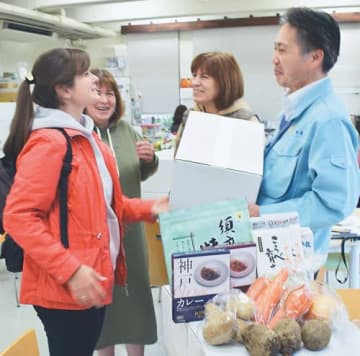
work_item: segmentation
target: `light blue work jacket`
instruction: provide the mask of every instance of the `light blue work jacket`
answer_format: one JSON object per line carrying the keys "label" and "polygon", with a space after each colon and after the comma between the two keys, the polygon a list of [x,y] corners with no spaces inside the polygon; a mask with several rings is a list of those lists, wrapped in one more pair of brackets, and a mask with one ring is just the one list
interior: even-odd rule
{"label": "light blue work jacket", "polygon": [[306,90],[303,97],[299,100],[290,117],[291,125],[278,140],[276,132],[273,139],[268,144],[268,149],[265,149],[264,170],[263,178],[257,202],[260,206],[260,214],[266,214],[295,211],[299,213],[301,226],[307,226],[311,228],[314,234],[314,245],[316,253],[327,254],[331,227],[351,213],[356,206],[360,192],[360,172],[357,161],[357,152],[359,148],[358,134],[352,124],[345,106],[335,94],[329,78],[325,78]]}

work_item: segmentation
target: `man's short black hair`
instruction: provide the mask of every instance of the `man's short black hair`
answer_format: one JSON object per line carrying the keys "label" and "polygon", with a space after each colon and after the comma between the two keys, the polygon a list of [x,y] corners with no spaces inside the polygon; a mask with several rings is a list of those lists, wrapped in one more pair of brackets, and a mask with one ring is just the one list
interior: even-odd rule
{"label": "man's short black hair", "polygon": [[324,53],[324,57],[322,65],[323,72],[326,73],[333,67],[337,60],[339,54],[340,44],[340,30],[337,22],[332,16],[322,11],[316,11],[309,8],[301,7],[295,7],[289,9],[283,17],[282,23],[287,23],[297,30],[299,44],[302,48],[304,54],[308,53],[313,50],[322,49]]}

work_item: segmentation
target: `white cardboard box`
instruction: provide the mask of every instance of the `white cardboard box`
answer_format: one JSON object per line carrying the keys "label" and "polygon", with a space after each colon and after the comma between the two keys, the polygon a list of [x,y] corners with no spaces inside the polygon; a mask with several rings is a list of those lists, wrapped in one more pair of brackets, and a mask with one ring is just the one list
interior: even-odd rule
{"label": "white cardboard box", "polygon": [[263,169],[263,157],[265,137],[263,124],[211,114],[191,111],[186,124],[175,159],[170,196],[170,208],[185,208],[205,203],[209,203],[221,200],[233,199],[245,197],[247,200],[255,202],[257,197],[261,181]]}
{"label": "white cardboard box", "polygon": [[169,194],[170,189],[172,180],[172,174],[174,163],[174,153],[173,149],[169,150],[163,150],[155,153],[158,156],[159,162],[158,170],[151,176],[141,183],[142,193],[142,197],[145,199],[154,199],[162,197]]}

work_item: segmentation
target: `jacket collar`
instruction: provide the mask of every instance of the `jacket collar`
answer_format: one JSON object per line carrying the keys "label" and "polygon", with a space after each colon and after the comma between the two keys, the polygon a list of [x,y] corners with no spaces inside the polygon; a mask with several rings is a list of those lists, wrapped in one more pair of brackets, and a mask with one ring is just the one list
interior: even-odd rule
{"label": "jacket collar", "polygon": [[332,92],[333,90],[330,78],[326,77],[308,85],[289,95],[285,99],[285,108],[284,112],[287,121],[293,120],[298,117],[320,97],[328,94]]}
{"label": "jacket collar", "polygon": [[51,128],[58,127],[62,128],[75,130],[79,132],[88,137],[91,136],[93,129],[94,125],[93,120],[89,117],[83,113],[82,119],[83,125],[78,122],[77,120],[67,113],[63,111],[58,109],[46,108],[40,106],[36,106],[35,115],[32,127],[32,131],[33,130],[44,128]]}
{"label": "jacket collar", "polygon": [[[216,113],[218,115],[222,115],[224,116],[235,112],[241,110],[246,110],[250,112],[251,112],[251,110],[249,106],[242,97],[234,101],[232,105],[227,108],[223,109]],[[205,110],[204,106],[196,104],[195,103],[194,110],[197,111],[205,112]]]}

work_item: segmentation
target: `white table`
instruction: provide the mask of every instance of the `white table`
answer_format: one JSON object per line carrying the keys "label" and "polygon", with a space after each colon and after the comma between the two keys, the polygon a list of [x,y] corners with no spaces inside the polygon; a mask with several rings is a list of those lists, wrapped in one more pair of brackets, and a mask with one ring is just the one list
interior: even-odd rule
{"label": "white table", "polygon": [[187,337],[188,335],[188,324],[183,323],[177,324],[173,322],[172,317],[172,300],[171,293],[169,285],[161,286],[161,294],[160,317],[160,321],[162,325],[160,325],[159,330],[162,330],[162,338],[164,341],[163,343],[168,356],[178,356],[193,355],[187,353],[187,349],[188,341]]}
{"label": "white table", "polygon": [[352,243],[351,249],[350,252],[350,262],[349,281],[349,287],[352,288],[360,288],[360,240],[357,241]]}
{"label": "white table", "polygon": [[[350,260],[349,273],[349,288],[360,288],[360,239],[355,238],[352,240],[348,240],[345,245],[346,251],[344,252],[349,252],[350,256],[349,262]],[[355,209],[355,211],[347,218],[337,225],[348,230],[360,237],[360,209]],[[330,246],[330,252],[340,252],[341,243],[335,243],[338,247],[335,251],[334,245],[334,239],[332,239]],[[341,239],[335,240],[336,242],[341,241]]]}
{"label": "white table", "polygon": [[[303,348],[295,354],[298,356],[307,356],[311,355],[322,356],[338,356],[342,355],[351,356],[359,356],[360,338],[360,328],[357,327],[352,323],[348,321],[343,324],[341,329],[335,330],[332,335],[329,345],[321,351],[313,352]],[[219,346],[212,346],[206,343],[202,336],[202,328],[203,322],[188,323],[188,351],[187,355],[198,356],[217,356],[221,355],[244,356],[248,356],[249,354],[243,345],[236,343]]]}
{"label": "white table", "polygon": [[[202,331],[203,321],[177,324],[172,321],[171,306],[171,294],[169,286],[164,286],[162,289],[161,314],[161,328],[163,331],[163,342],[168,355],[171,356],[217,356],[221,355],[236,356],[247,356],[249,355],[244,346],[238,343],[234,343],[220,346],[212,346],[206,343],[202,336]],[[358,356],[360,345],[360,329],[349,321],[342,321],[340,327],[333,332],[329,345],[322,351],[313,352],[305,349],[304,348],[297,352],[295,356],[307,356],[311,355],[318,356]]]}

